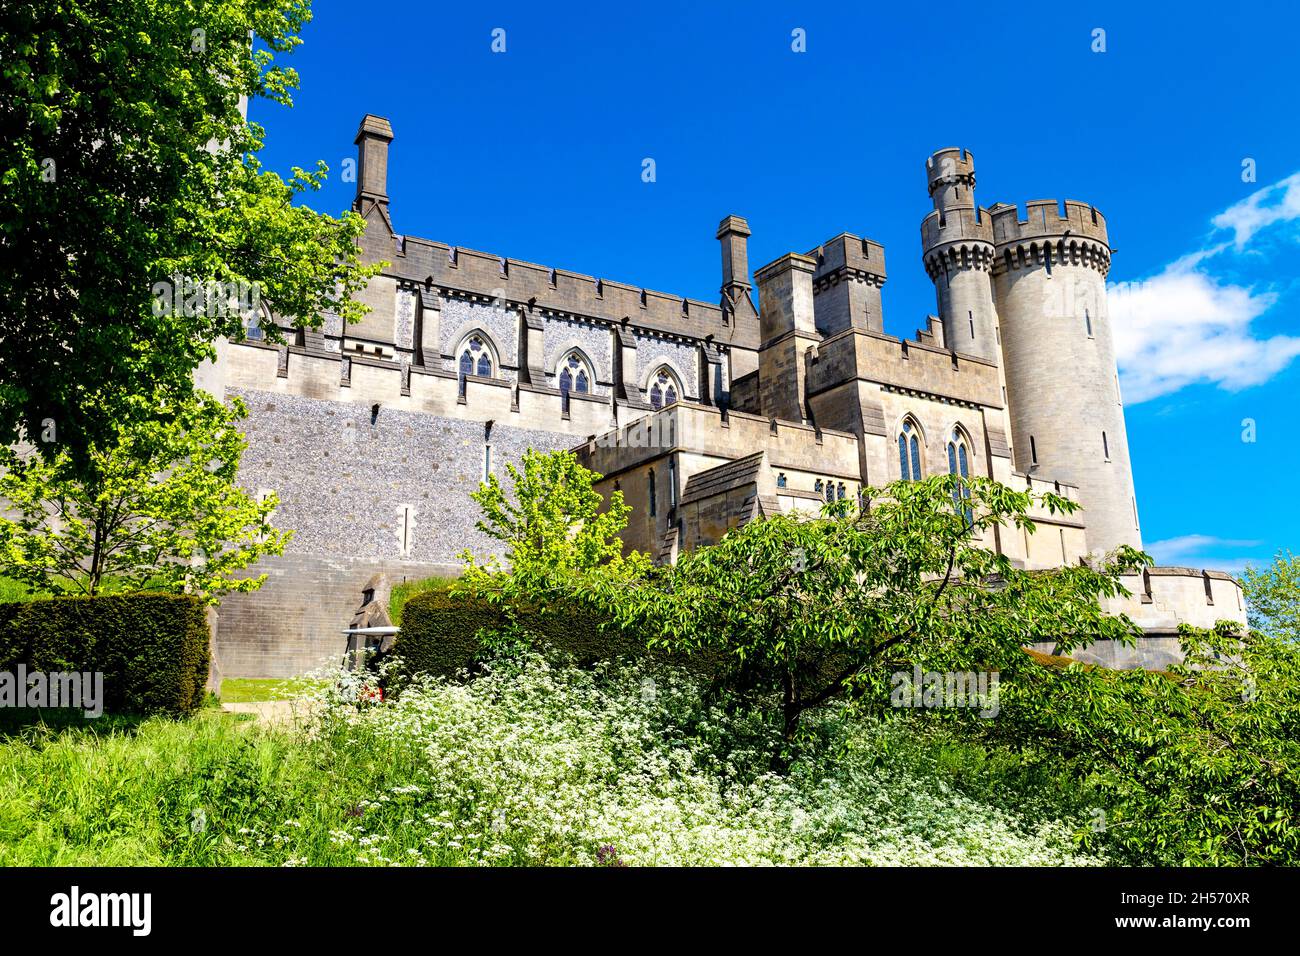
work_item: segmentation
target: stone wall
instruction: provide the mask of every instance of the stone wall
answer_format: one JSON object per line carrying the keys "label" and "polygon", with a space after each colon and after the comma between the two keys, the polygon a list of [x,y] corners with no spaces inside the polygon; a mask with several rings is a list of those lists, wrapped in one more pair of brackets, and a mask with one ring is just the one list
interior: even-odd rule
{"label": "stone wall", "polygon": [[497,424],[488,432],[484,422],[455,419],[385,407],[373,418],[369,406],[233,387],[228,394],[242,399],[251,411],[243,427],[248,440],[239,481],[253,493],[275,493],[280,501],[273,523],[295,531],[283,557],[265,562],[271,578],[260,593],[228,597],[221,607],[217,646],[225,676],[280,676],[311,668],[337,644],[366,579],[380,568],[398,576],[422,577],[460,567],[459,553],[468,547],[477,554],[497,553],[497,544],[474,528],[480,512],[468,496],[482,479],[487,445],[493,471],[503,475],[506,463],[517,463],[529,447],[545,451],[572,446],[573,436]]}
{"label": "stone wall", "polygon": [[377,572],[385,573],[392,584],[456,572],[451,565],[303,554],[287,554],[265,559],[255,569],[269,575],[259,592],[226,596],[218,612],[214,655],[221,677],[292,677],[341,663],[347,643],[343,631],[361,600],[361,587]]}

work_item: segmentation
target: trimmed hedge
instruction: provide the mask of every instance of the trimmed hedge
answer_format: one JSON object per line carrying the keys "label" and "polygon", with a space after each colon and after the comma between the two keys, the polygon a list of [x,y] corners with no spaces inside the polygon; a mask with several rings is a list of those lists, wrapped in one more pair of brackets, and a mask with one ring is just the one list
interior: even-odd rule
{"label": "trimmed hedge", "polygon": [[[448,677],[474,665],[481,657],[481,648],[476,636],[481,629],[497,629],[506,625],[505,611],[478,599],[452,596],[447,590],[420,592],[405,604],[401,628],[391,653],[402,660],[398,670],[405,674],[425,674]],[[543,644],[569,654],[581,666],[608,659],[629,656],[669,657],[666,651],[649,651],[643,638],[614,630],[600,631],[601,618],[573,604],[550,607],[544,614],[526,606],[515,610],[517,622],[539,635]],[[691,669],[711,674],[715,664],[702,654],[675,660]]]}
{"label": "trimmed hedge", "polygon": [[190,714],[203,704],[209,664],[209,635],[204,604],[194,596],[152,593],[51,599],[0,605],[0,671],[12,672],[22,663],[30,671],[57,672],[102,672],[104,709],[112,712]]}

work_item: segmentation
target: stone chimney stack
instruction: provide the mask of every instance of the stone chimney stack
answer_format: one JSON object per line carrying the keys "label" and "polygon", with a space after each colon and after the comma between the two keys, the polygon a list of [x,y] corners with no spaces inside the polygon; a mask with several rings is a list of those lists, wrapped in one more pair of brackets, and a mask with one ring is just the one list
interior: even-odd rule
{"label": "stone chimney stack", "polygon": [[751,319],[758,317],[751,296],[752,288],[749,278],[747,250],[747,240],[751,232],[746,220],[738,216],[732,215],[722,219],[715,237],[720,241],[722,258],[722,309],[730,316]]}
{"label": "stone chimney stack", "polygon": [[358,151],[357,193],[353,208],[364,215],[371,205],[378,204],[387,209],[389,200],[387,193],[387,173],[389,145],[395,136],[388,119],[368,113],[362,120],[355,141]]}
{"label": "stone chimney stack", "polygon": [[747,291],[750,287],[747,254],[747,238],[752,234],[746,220],[741,217],[732,215],[722,219],[715,237],[721,242],[722,259],[723,289],[727,290],[734,286],[743,286]]}

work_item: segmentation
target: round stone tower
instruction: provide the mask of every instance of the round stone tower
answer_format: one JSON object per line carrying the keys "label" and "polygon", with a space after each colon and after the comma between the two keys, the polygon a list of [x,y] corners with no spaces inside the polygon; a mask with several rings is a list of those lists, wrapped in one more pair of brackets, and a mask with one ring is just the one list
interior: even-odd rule
{"label": "round stone tower", "polygon": [[1028,202],[1026,219],[1020,220],[1016,206],[998,204],[986,211],[996,251],[993,278],[1016,470],[1078,485],[1089,550],[1102,553],[1123,544],[1141,546],[1126,430],[1106,298],[1105,278],[1111,261],[1105,218],[1086,203],[1046,201]]}
{"label": "round stone tower", "polygon": [[928,188],[935,209],[922,222],[923,253],[926,270],[936,287],[938,307],[947,348],[996,362],[1000,359],[996,328],[997,322],[990,276],[995,250],[991,225],[987,214],[976,205],[974,197],[975,178],[973,155],[961,149],[947,148],[934,153],[926,162]]}

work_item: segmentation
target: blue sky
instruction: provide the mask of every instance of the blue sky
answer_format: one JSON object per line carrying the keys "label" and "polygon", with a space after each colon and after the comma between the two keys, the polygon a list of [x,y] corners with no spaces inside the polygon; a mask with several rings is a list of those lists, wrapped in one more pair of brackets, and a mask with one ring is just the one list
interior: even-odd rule
{"label": "blue sky", "polygon": [[[634,6],[317,2],[302,45],[287,60],[302,76],[294,110],[255,102],[249,115],[268,129],[263,161],[281,172],[324,159],[333,175],[312,206],[335,213],[347,207],[355,187],[337,176],[364,112],[387,115],[395,129],[388,184],[398,231],[711,301],[720,286],[716,224],[727,213],[749,218],[751,268],[848,230],[885,244],[889,276],[884,295],[887,332],[910,337],[935,305],[920,259],[919,222],[929,208],[922,163],[937,148],[957,144],[975,152],[980,204],[1056,197],[1090,201],[1107,215],[1115,254],[1109,279],[1144,540],[1160,562],[1236,569],[1286,546],[1300,551],[1300,517],[1291,495],[1300,471],[1300,111],[1296,104],[1294,39],[1300,13],[1285,4],[1052,4],[1016,5],[664,3]],[[505,53],[492,53],[492,31],[505,29]],[[655,160],[656,182],[642,182],[643,159]],[[795,29],[806,31],[806,53],[791,50]],[[1254,160],[1256,182],[1243,182],[1245,159]],[[1105,52],[1093,52],[1096,29],[1105,30]],[[1253,420],[1255,441],[1243,441],[1245,419]]]}

